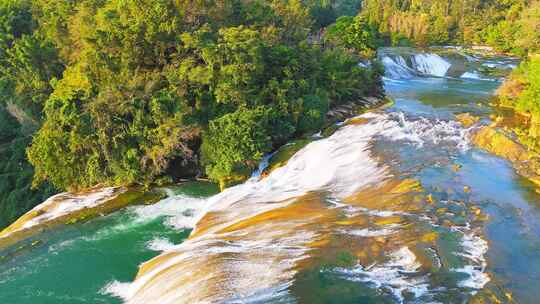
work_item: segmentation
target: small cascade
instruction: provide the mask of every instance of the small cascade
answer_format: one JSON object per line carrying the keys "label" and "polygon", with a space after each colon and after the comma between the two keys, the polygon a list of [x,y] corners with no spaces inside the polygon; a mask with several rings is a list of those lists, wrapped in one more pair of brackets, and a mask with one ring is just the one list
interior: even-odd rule
{"label": "small cascade", "polygon": [[394,112],[390,113],[367,113],[364,116],[388,121],[386,129],[378,135],[393,141],[403,142],[422,148],[428,145],[441,147],[446,146],[454,148],[461,152],[467,151],[470,147],[469,137],[470,129],[464,128],[459,122],[453,121],[448,121],[436,119],[430,119],[421,116],[417,118],[408,117],[402,112]]}
{"label": "small cascade", "polygon": [[463,79],[470,80],[489,81],[497,81],[497,79],[486,78],[478,72],[476,71],[469,71],[471,72],[466,72],[461,75],[460,78]]}
{"label": "small cascade", "polygon": [[452,65],[440,56],[436,54],[420,53],[421,54],[416,54],[411,57],[414,69],[423,75],[427,75],[440,77],[444,77]]}
{"label": "small cascade", "polygon": [[252,175],[249,180],[249,182],[254,182],[258,181],[261,177],[262,174],[267,167],[268,167],[270,160],[274,154],[275,153],[270,153],[266,155],[265,155],[260,162],[258,168],[254,171],[253,171]]}
{"label": "small cascade", "polygon": [[431,53],[392,54],[387,53],[379,57],[385,67],[386,73],[386,77],[392,79],[409,79],[418,76],[426,76],[445,77],[447,73],[451,69],[452,64],[437,54]]}
{"label": "small cascade", "polygon": [[381,60],[385,68],[385,74],[387,78],[394,79],[407,79],[415,77],[415,71],[408,67],[406,63],[404,58],[401,56],[392,57],[388,56],[384,56]]}

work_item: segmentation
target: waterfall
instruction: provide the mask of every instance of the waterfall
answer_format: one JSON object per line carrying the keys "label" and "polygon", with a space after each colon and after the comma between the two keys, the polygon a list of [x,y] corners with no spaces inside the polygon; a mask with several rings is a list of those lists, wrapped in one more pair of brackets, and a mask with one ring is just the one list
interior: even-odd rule
{"label": "waterfall", "polygon": [[[215,303],[238,296],[247,297],[273,290],[277,286],[288,286],[296,273],[295,269],[299,262],[307,258],[308,246],[322,237],[320,228],[332,218],[337,221],[335,209],[329,208],[322,196],[314,195],[313,191],[341,199],[349,196],[364,188],[377,185],[388,178],[388,168],[379,164],[371,155],[370,149],[372,138],[388,127],[389,121],[382,119],[374,119],[370,123],[344,126],[331,136],[311,143],[294,155],[285,166],[275,170],[266,178],[249,182],[228,189],[206,201],[207,210],[200,217],[189,239],[181,244],[168,249],[161,255],[142,265],[137,279],[131,284],[112,283],[107,289],[122,297],[130,304],[146,303]],[[273,218],[273,221],[260,220],[267,217]]]}
{"label": "waterfall", "polygon": [[[417,147],[436,145],[466,146],[466,131],[456,123],[406,118],[403,113],[381,113],[369,112],[358,117],[365,121],[361,124],[345,124],[330,137],[314,141],[295,154],[286,165],[271,172],[266,178],[258,179],[256,174],[251,181],[228,189],[198,205],[203,207],[188,221],[195,226],[189,238],[178,246],[159,238],[146,245],[150,248],[164,253],[141,265],[137,278],[131,283],[111,282],[103,291],[123,298],[128,304],[171,303],[246,303],[260,298],[267,302],[290,302],[295,297],[287,293],[300,269],[313,258],[314,248],[323,250],[329,235],[341,238],[359,238],[365,241],[388,237],[396,248],[387,248],[389,260],[384,258],[372,267],[358,266],[351,269],[333,269],[333,273],[348,280],[360,280],[385,287],[400,302],[406,294],[414,294],[414,298],[430,297],[428,277],[422,275],[422,268],[409,244],[401,243],[402,235],[410,233],[402,222],[371,226],[359,218],[411,217],[411,223],[425,221],[414,215],[396,210],[367,209],[361,205],[369,200],[379,203],[386,201],[393,207],[397,197],[408,192],[415,183],[398,183],[393,186],[391,171],[371,151],[373,140],[381,136],[394,141],[406,142]],[[482,277],[483,281],[474,286],[467,281],[462,284],[467,288],[482,288],[488,278]],[[454,271],[463,273],[475,265],[464,263]],[[475,276],[483,276],[484,270],[470,273]],[[409,197],[403,197],[403,202],[416,203]],[[367,243],[357,242],[358,250]],[[181,224],[186,220],[179,217]]]}
{"label": "waterfall", "polygon": [[381,60],[385,68],[386,77],[393,79],[407,79],[415,77],[415,71],[408,67],[405,60],[402,56],[397,56],[393,58],[389,56],[384,56]]}
{"label": "waterfall", "polygon": [[497,81],[497,79],[494,79],[485,77],[478,72],[476,71],[469,71],[471,72],[466,72],[459,77],[462,79],[471,80],[490,81]]}
{"label": "waterfall", "polygon": [[420,53],[422,54],[416,54],[412,56],[413,66],[415,70],[422,74],[440,77],[444,77],[452,65],[440,56],[436,54]]}
{"label": "waterfall", "polygon": [[428,76],[445,77],[451,66],[451,64],[439,55],[431,53],[415,53],[417,54],[398,55],[387,54],[382,56],[380,60],[385,67],[385,71],[386,77],[393,79],[409,79],[419,75],[422,76]]}
{"label": "waterfall", "polygon": [[251,178],[248,180],[251,182],[255,182],[259,180],[261,176],[264,171],[268,166],[271,158],[274,154],[275,153],[270,153],[264,156],[259,164],[258,168],[253,172]]}

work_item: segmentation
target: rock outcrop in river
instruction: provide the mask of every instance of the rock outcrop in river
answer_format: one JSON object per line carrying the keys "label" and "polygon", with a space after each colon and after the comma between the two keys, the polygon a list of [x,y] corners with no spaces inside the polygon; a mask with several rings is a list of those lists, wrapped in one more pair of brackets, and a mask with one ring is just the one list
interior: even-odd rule
{"label": "rock outcrop in river", "polygon": [[130,189],[123,187],[117,187],[115,188],[97,188],[77,193],[63,193],[53,196],[21,217],[15,222],[0,232],[0,248],[6,247],[10,245],[44,231],[60,225],[73,223],[77,221],[91,218],[100,215],[107,214],[125,207],[130,204],[139,201],[154,202],[162,196],[153,192],[147,192],[134,188]]}

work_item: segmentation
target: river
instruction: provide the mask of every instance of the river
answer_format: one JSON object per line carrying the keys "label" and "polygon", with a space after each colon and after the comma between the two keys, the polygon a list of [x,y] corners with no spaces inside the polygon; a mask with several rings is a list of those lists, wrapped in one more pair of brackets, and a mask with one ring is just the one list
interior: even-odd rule
{"label": "river", "polygon": [[533,186],[515,173],[510,163],[474,147],[468,138],[475,127],[465,128],[455,120],[455,115],[466,112],[481,117],[485,123],[493,111],[488,102],[502,79],[482,73],[491,67],[512,68],[516,63],[513,59],[475,55],[452,49],[421,51],[410,49],[383,49],[379,55],[386,68],[385,87],[394,104],[342,124],[330,137],[315,140],[297,153],[286,165],[260,180],[256,178],[218,194],[212,185],[193,183],[169,189],[169,197],[153,205],[133,206],[110,215],[56,229],[0,253],[0,303],[276,303],[498,303],[537,303],[540,292],[540,197]]}

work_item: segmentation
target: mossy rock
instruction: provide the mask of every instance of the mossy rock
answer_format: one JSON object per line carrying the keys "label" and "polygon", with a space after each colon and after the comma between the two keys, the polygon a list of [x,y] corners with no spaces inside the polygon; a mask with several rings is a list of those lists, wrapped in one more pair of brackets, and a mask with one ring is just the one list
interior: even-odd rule
{"label": "mossy rock", "polygon": [[540,155],[533,149],[529,149],[518,140],[512,138],[507,134],[490,126],[487,126],[482,128],[473,135],[472,138],[473,143],[480,148],[510,161],[518,173],[522,176],[528,179],[536,185],[540,185]]}
{"label": "mossy rock", "polygon": [[240,184],[246,181],[250,178],[251,174],[251,170],[248,167],[244,166],[238,166],[234,171],[233,173],[227,176],[220,178],[218,182],[219,184],[220,191],[222,191],[233,186]]}
{"label": "mossy rock", "polygon": [[300,150],[313,141],[313,139],[299,139],[288,144],[283,146],[270,158],[268,167],[263,171],[262,175],[263,177],[267,176],[272,172],[277,169],[286,165],[289,160]]}
{"label": "mossy rock", "polygon": [[456,120],[460,122],[465,128],[468,128],[472,126],[477,123],[480,119],[479,117],[474,116],[469,113],[464,113],[456,115]]}
{"label": "mossy rock", "polygon": [[33,210],[24,215],[18,220],[7,228],[0,232],[0,248],[5,248],[45,231],[53,229],[59,226],[73,224],[91,219],[103,215],[108,214],[133,204],[154,203],[165,197],[165,194],[158,191],[147,191],[142,187],[132,187],[127,189],[119,190],[118,194],[111,198],[96,206],[76,210],[72,212],[40,223],[27,228],[23,228],[25,223],[42,214],[39,210]]}
{"label": "mossy rock", "polygon": [[506,135],[492,127],[486,127],[481,128],[481,129],[473,135],[472,139],[475,144],[479,147],[498,156],[502,157],[512,162],[521,162],[529,160],[529,155],[525,147],[511,139]]}

